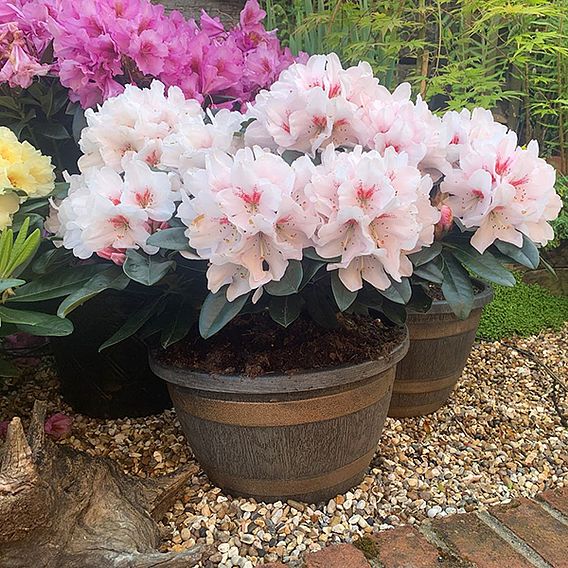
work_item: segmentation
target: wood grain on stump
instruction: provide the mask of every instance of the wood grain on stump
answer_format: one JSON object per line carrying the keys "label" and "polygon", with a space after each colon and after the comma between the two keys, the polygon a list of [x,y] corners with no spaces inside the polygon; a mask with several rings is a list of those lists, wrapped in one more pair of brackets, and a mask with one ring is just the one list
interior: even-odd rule
{"label": "wood grain on stump", "polygon": [[92,457],[47,440],[44,435],[45,403],[36,401],[27,438],[19,418],[14,418],[9,424],[0,466],[0,563],[3,568],[150,568],[156,566],[163,568],[192,567],[211,552],[198,546],[181,553],[159,553],[160,536],[157,524],[197,468],[190,469],[177,476],[155,480],[138,480],[127,476],[109,459]]}
{"label": "wood grain on stump", "polygon": [[161,3],[169,10],[175,9],[181,11],[185,16],[198,18],[203,8],[212,17],[218,16],[227,24],[238,22],[240,12],[245,4],[245,0],[207,0],[200,2],[196,0],[162,0],[159,2],[156,0],[151,0],[155,3]]}

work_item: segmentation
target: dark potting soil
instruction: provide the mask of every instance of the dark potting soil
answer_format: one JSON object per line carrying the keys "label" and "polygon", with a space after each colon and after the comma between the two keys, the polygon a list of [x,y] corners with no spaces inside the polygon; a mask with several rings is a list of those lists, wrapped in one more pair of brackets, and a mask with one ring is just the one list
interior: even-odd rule
{"label": "dark potting soil", "polygon": [[[435,301],[445,301],[445,299],[442,290],[441,285],[433,283],[429,283],[426,292],[431,299]],[[482,288],[478,286],[474,283],[473,286],[474,290],[474,294],[476,295],[482,292]]]}
{"label": "dark potting soil", "polygon": [[358,363],[381,358],[391,352],[404,338],[404,329],[388,327],[378,320],[363,316],[345,315],[338,316],[338,327],[334,329],[323,329],[308,318],[300,318],[287,328],[278,325],[266,314],[248,314],[236,318],[221,331],[208,340],[204,340],[194,334],[158,354],[158,359],[171,366],[191,369],[209,373],[255,377],[272,372],[281,373],[291,373],[303,370]]}

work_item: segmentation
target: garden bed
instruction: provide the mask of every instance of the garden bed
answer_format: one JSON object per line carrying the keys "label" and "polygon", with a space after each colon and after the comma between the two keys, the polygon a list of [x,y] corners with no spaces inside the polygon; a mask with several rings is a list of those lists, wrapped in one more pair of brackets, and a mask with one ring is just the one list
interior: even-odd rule
{"label": "garden bed", "polygon": [[[361,535],[401,524],[416,524],[426,518],[480,509],[521,496],[532,496],[544,490],[568,484],[568,464],[563,460],[568,442],[566,394],[560,385],[568,383],[568,368],[565,353],[568,342],[568,325],[560,331],[501,343],[480,342],[474,348],[460,384],[447,405],[430,417],[400,420],[388,419],[377,457],[366,479],[353,491],[318,506],[292,502],[259,505],[252,500],[227,498],[201,474],[195,476],[182,497],[167,514],[162,524],[164,550],[182,550],[198,542],[211,546],[210,566],[254,566],[260,562],[280,559],[291,563],[306,550],[314,551],[332,542],[350,542]],[[5,383],[0,390],[0,420],[19,414],[26,419],[36,398],[48,398],[48,413],[62,411],[74,417],[72,434],[61,442],[94,455],[105,455],[117,461],[126,472],[142,477],[166,474],[194,461],[172,410],[149,418],[110,420],[92,419],[73,414],[58,397],[58,381],[48,356],[41,361],[29,359],[21,380]],[[504,344],[516,345],[524,354]],[[545,363],[553,374],[542,368]]]}

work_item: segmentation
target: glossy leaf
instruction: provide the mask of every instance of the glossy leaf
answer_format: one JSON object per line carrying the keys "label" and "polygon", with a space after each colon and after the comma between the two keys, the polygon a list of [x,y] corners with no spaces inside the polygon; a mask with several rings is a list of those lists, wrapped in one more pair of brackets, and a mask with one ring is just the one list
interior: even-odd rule
{"label": "glossy leaf", "polygon": [[66,336],[73,332],[73,326],[71,321],[53,315],[24,310],[12,309],[4,305],[0,307],[0,321],[16,325],[19,330],[35,335],[44,336]]}
{"label": "glossy leaf", "polygon": [[461,319],[466,319],[469,315],[473,306],[474,296],[474,291],[469,274],[467,272],[450,252],[444,253],[444,266],[443,271],[444,277],[444,281],[442,285],[442,291],[452,310],[457,317]]}
{"label": "glossy leaf", "polygon": [[533,269],[537,269],[540,262],[540,257],[538,249],[530,239],[523,234],[523,244],[521,248],[509,243],[498,241],[495,242],[495,247],[504,255],[526,267]]}
{"label": "glossy leaf", "polygon": [[158,231],[150,236],[147,241],[148,246],[149,245],[155,246],[169,250],[186,251],[191,250],[189,244],[188,239],[185,235],[185,229],[181,227],[175,227]]}
{"label": "glossy leaf", "polygon": [[166,260],[157,255],[146,255],[133,250],[128,250],[126,258],[123,267],[124,272],[128,277],[137,282],[146,286],[151,286],[158,283],[167,273],[175,268],[175,262],[170,260]]}
{"label": "glossy leaf", "polygon": [[353,292],[347,289],[340,279],[337,271],[331,272],[331,286],[334,298],[341,312],[346,311],[353,303],[357,297],[357,292]]}
{"label": "glossy leaf", "polygon": [[410,282],[408,278],[403,278],[400,283],[393,280],[391,280],[391,285],[388,289],[379,291],[384,297],[393,302],[400,304],[406,304],[410,299],[412,292]]}
{"label": "glossy leaf", "polygon": [[269,314],[275,322],[286,328],[290,325],[299,317],[302,310],[303,302],[301,297],[297,295],[288,295],[290,296],[276,297],[272,298],[269,307]]}
{"label": "glossy leaf", "polygon": [[270,282],[264,286],[265,291],[274,296],[284,296],[297,293],[299,291],[303,276],[303,270],[301,262],[296,260],[290,260],[285,273],[280,281],[274,281]]}
{"label": "glossy leaf", "polygon": [[215,294],[209,293],[204,302],[201,308],[199,319],[199,329],[201,336],[205,339],[209,338],[219,331],[233,319],[239,313],[246,303],[250,294],[245,294],[238,297],[233,302],[229,302],[226,297],[226,291],[227,287],[225,286]]}
{"label": "glossy leaf", "polygon": [[409,258],[415,267],[421,266],[430,262],[439,255],[442,251],[442,245],[438,242],[434,242],[430,247],[426,247],[415,253],[409,255]]}
{"label": "glossy leaf", "polygon": [[484,279],[497,284],[507,286],[514,286],[516,282],[512,273],[505,269],[493,255],[488,250],[482,254],[472,247],[468,246],[459,248],[452,248],[453,255],[464,265],[477,275]]}

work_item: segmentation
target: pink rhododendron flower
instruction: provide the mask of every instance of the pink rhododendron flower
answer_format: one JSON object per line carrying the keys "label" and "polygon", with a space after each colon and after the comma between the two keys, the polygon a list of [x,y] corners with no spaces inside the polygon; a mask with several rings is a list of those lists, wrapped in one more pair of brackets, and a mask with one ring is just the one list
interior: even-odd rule
{"label": "pink rhododendron flower", "polygon": [[448,205],[444,204],[440,206],[440,220],[436,223],[435,228],[435,238],[439,240],[440,238],[450,230],[453,224],[453,213],[451,209]]}
{"label": "pink rhododendron flower", "polygon": [[62,413],[56,413],[47,419],[44,426],[45,432],[50,436],[56,440],[59,440],[68,436],[71,431],[73,420],[72,418]]}

